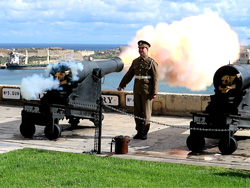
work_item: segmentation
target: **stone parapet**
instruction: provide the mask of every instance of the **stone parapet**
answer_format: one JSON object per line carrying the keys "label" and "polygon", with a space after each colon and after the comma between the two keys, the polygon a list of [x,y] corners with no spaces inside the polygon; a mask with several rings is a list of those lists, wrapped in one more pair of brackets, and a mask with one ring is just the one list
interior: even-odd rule
{"label": "stone parapet", "polygon": [[[210,100],[210,95],[198,94],[190,94],[170,93],[160,92],[157,96],[153,101],[153,114],[158,115],[168,115],[187,116],[191,116],[191,113],[196,112],[200,112],[204,111],[207,105]],[[125,112],[132,113],[133,111],[133,92],[131,91],[102,90],[102,95],[105,97],[104,104],[112,106],[115,108]],[[26,101],[22,98],[20,90],[20,86],[10,85],[0,85],[0,103],[8,104],[13,105],[21,105]],[[105,107],[105,111],[111,111],[111,110]]]}
{"label": "stone parapet", "polygon": [[[190,94],[170,93],[160,92],[157,96],[153,101],[153,114],[158,115],[172,115],[185,116],[189,116],[194,112],[200,112],[204,111],[210,100],[210,95],[198,94]],[[126,95],[133,95],[133,91],[123,91],[121,92],[113,90],[104,90],[102,91],[103,95],[118,95],[120,103],[118,104],[120,105],[115,108],[128,112],[133,112],[133,106],[128,106],[127,103],[128,103]]]}

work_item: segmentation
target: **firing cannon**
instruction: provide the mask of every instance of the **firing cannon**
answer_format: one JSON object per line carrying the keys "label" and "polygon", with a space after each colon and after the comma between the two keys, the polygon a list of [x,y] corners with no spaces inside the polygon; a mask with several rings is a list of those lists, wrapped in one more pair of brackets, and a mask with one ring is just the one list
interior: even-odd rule
{"label": "firing cannon", "polygon": [[210,96],[211,100],[203,113],[193,113],[193,119],[190,123],[190,134],[188,137],[186,142],[189,149],[194,152],[198,152],[204,149],[205,145],[205,138],[212,138],[219,139],[218,147],[222,154],[231,154],[237,149],[238,145],[237,141],[234,136],[238,129],[250,129],[250,94],[249,90],[250,84],[250,64],[241,64],[239,65],[229,65],[223,66],[217,70],[214,76],[213,81],[215,94]]}
{"label": "firing cannon", "polygon": [[83,70],[78,72],[78,80],[75,79],[71,69],[67,64],[50,69],[50,75],[59,80],[61,85],[58,89],[54,89],[47,91],[40,101],[35,103],[31,101],[24,104],[22,112],[22,122],[20,126],[20,131],[23,136],[30,139],[35,133],[36,129],[35,125],[45,126],[44,132],[46,137],[51,140],[60,137],[62,130],[58,120],[63,120],[65,117],[74,128],[77,125],[81,119],[88,119],[93,122],[96,127],[98,126],[103,117],[103,115],[99,113],[100,109],[101,87],[101,78],[108,74],[121,71],[124,65],[120,58],[116,57],[115,59],[100,61],[86,61],[82,62],[83,66]]}

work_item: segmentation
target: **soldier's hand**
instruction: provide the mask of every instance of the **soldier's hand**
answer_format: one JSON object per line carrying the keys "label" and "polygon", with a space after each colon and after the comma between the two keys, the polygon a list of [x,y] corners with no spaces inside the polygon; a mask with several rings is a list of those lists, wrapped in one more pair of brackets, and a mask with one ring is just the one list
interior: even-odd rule
{"label": "soldier's hand", "polygon": [[123,89],[120,87],[118,87],[117,90],[120,91]]}
{"label": "soldier's hand", "polygon": [[151,99],[155,99],[156,98],[156,94],[153,94],[151,97]]}

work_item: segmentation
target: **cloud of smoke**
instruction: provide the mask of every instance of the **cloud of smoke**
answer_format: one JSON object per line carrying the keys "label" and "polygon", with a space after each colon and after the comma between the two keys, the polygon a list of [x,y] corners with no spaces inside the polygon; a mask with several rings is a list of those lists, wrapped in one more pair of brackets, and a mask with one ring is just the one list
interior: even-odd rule
{"label": "cloud of smoke", "polygon": [[48,77],[51,73],[53,69],[56,70],[60,70],[60,67],[69,67],[71,71],[72,75],[72,81],[77,81],[79,79],[78,76],[78,71],[82,71],[84,67],[83,68],[83,64],[78,62],[79,63],[73,62],[57,62],[59,63],[50,64],[48,65],[46,70],[45,71],[45,75]]}
{"label": "cloud of smoke", "polygon": [[82,63],[70,62],[59,62],[61,63],[49,64],[45,70],[45,74],[46,78],[41,75],[34,74],[34,75],[27,77],[22,79],[20,89],[21,87],[21,94],[24,99],[29,100],[36,99],[40,93],[54,89],[60,89],[59,80],[55,79],[54,78],[51,74],[52,70],[57,70],[55,71],[60,72],[60,68],[65,66],[69,68],[71,72],[72,76],[72,81],[79,81],[78,72],[83,70],[83,65]]}
{"label": "cloud of smoke", "polygon": [[21,84],[20,89],[21,87],[21,93],[22,97],[28,100],[36,99],[40,93],[50,90],[59,88],[59,81],[54,79],[53,76],[51,76],[47,78],[45,78],[41,75],[33,74],[33,75],[26,78],[23,78]]}
{"label": "cloud of smoke", "polygon": [[193,90],[204,90],[212,84],[213,76],[215,72],[220,66],[232,63],[239,57],[239,49],[240,47],[237,35],[224,20],[214,13],[207,13],[202,15],[187,17],[180,21],[176,21],[169,25],[166,23],[159,23],[156,27],[150,26],[146,26],[140,30],[139,30],[129,46],[120,56],[125,64],[130,64],[134,58],[138,57],[138,49],[137,42],[140,40],[147,40],[151,45],[149,55],[156,60],[159,66],[160,76],[161,80],[168,83],[171,86],[181,86]]}

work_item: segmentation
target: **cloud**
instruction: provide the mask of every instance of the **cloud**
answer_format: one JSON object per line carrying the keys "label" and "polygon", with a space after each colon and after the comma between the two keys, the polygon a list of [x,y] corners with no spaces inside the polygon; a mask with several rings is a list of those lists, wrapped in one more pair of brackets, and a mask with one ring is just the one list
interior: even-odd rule
{"label": "cloud", "polygon": [[[247,0],[223,0],[219,1],[215,0],[156,0],[125,0],[57,0],[10,0],[8,1],[0,1],[0,18],[1,30],[0,35],[3,39],[2,42],[28,41],[26,40],[41,42],[71,41],[71,43],[84,43],[88,42],[97,43],[108,43],[112,38],[112,43],[125,43],[131,40],[139,29],[146,25],[156,25],[161,22],[170,23],[177,21],[189,16],[195,16],[207,12],[215,12],[229,23],[233,27],[248,27],[250,17],[249,10],[250,5]],[[88,39],[79,36],[92,36]],[[105,31],[105,37],[102,35]]]}
{"label": "cloud", "polygon": [[171,2],[170,5],[170,9],[172,9],[176,12],[180,11],[189,12],[199,12],[200,10],[198,6],[193,3],[188,2],[182,3],[181,4],[177,2]]}
{"label": "cloud", "polygon": [[241,37],[241,41],[240,41],[242,45],[250,45],[250,29],[249,27],[245,27],[246,26],[242,27],[234,27],[234,28],[237,33],[239,37],[240,39]]}

